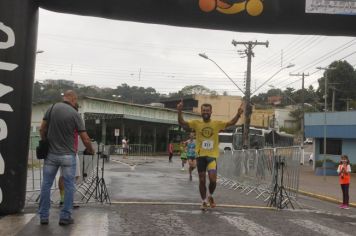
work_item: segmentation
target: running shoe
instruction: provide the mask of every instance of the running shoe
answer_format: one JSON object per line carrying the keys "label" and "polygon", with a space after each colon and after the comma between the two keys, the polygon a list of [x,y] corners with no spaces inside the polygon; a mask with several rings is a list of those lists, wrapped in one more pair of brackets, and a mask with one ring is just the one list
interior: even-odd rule
{"label": "running shoe", "polygon": [[185,171],[185,170],[184,166],[182,169],[181,167],[181,171]]}
{"label": "running shoe", "polygon": [[344,204],[340,204],[342,205],[339,205],[339,208],[343,209],[345,205]]}
{"label": "running shoe", "polygon": [[209,204],[211,208],[215,208],[216,206],[216,205],[212,196],[209,196],[208,198]]}
{"label": "running shoe", "polygon": [[348,205],[346,203],[343,208],[344,209],[350,209]]}
{"label": "running shoe", "polygon": [[201,206],[200,207],[201,210],[207,210],[208,208],[208,204],[204,201],[203,201]]}

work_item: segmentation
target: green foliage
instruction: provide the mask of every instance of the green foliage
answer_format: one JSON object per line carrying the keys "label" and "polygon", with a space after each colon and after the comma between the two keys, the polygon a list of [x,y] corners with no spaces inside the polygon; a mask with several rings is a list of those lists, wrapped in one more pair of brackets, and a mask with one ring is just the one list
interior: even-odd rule
{"label": "green foliage", "polygon": [[46,84],[38,82],[34,82],[33,93],[33,103],[50,102],[57,102],[62,100],[62,93],[69,89],[76,91],[79,97],[87,96],[92,97],[106,99],[116,100],[125,102],[129,102],[141,104],[148,104],[152,102],[158,102],[161,96],[156,90],[150,87],[146,88],[140,87],[135,86],[131,87],[126,84],[122,84],[115,89],[109,88],[100,88],[96,86],[91,86],[79,87],[75,84],[67,85],[58,81],[52,81]]}
{"label": "green foliage", "polygon": [[281,127],[280,130],[282,132],[286,132],[286,133],[295,135],[299,133],[300,131],[300,129],[296,128],[289,128]]}
{"label": "green foliage", "polygon": [[332,99],[333,89],[335,92],[335,111],[342,111],[346,110],[346,103],[343,99],[349,99],[356,100],[356,93],[353,91],[356,86],[356,72],[352,65],[351,65],[346,61],[335,61],[330,64],[328,69],[324,72],[324,76],[318,80],[319,84],[319,88],[317,90],[318,97],[320,102],[324,101],[323,96],[325,93],[325,78],[327,78],[327,102],[330,106],[332,103]]}
{"label": "green foliage", "polygon": [[[214,90],[211,90],[201,85],[190,85],[184,87],[180,90],[177,92],[173,93],[169,93],[168,97],[173,98],[183,98],[183,97],[196,94],[201,95],[210,95],[215,96],[219,94]],[[226,90],[223,94],[223,95],[227,95],[227,94]]]}
{"label": "green foliage", "polygon": [[[150,87],[145,88],[136,86],[130,86],[125,83],[118,86],[114,89],[110,88],[100,88],[96,86],[88,86],[80,87],[76,84],[65,81],[52,80],[47,83],[34,82],[33,91],[33,103],[50,102],[56,102],[61,101],[63,92],[70,89],[76,91],[79,97],[87,96],[91,97],[121,101],[140,104],[148,104],[154,102],[159,102],[161,98],[166,97],[168,95],[160,95],[154,88]],[[167,97],[181,97],[194,94],[217,95],[218,93],[201,85],[190,85],[185,87],[176,93],[171,93]]]}
{"label": "green foliage", "polygon": [[217,95],[217,92],[213,90],[211,90],[204,86],[200,85],[188,85],[190,86],[186,86],[180,90],[180,92],[183,96],[188,95],[196,94],[203,95]]}

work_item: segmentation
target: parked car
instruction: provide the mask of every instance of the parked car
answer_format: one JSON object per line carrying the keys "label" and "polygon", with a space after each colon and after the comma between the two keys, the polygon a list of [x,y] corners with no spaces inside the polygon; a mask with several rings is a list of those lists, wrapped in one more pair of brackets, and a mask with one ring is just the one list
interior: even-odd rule
{"label": "parked car", "polygon": [[313,139],[311,138],[306,138],[306,141],[305,139],[304,144],[312,144],[313,143]]}

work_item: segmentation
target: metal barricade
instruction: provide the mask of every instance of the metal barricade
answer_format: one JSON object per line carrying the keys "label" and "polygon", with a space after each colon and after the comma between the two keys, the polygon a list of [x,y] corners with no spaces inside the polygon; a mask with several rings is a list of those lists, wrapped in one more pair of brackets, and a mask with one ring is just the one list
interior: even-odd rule
{"label": "metal barricade", "polygon": [[[266,201],[270,200],[276,190],[282,186],[285,190],[284,206],[288,205],[287,201],[296,201],[299,187],[299,174],[300,160],[302,152],[300,147],[283,147],[279,148],[271,148],[261,149],[241,150],[230,152],[224,152],[218,159],[218,171],[219,175],[218,182],[223,186],[234,190],[238,190],[248,195],[254,193],[256,196],[256,200],[260,198]],[[280,171],[281,165],[281,159],[283,162],[283,171]],[[276,189],[276,185],[280,186]]]}
{"label": "metal barricade", "polygon": [[[36,136],[30,136],[29,150],[28,157],[27,183],[26,186],[26,199],[27,203],[30,202],[37,202],[39,199],[39,195],[41,187],[43,177],[42,174],[43,160],[38,160],[36,156],[36,148],[40,139],[39,135],[34,135]],[[53,190],[57,188],[57,183],[53,186]]]}
{"label": "metal barricade", "polygon": [[[279,157],[281,161],[284,166],[283,174],[284,175],[279,178],[283,178],[283,185],[286,190],[287,194],[288,192],[289,197],[293,198],[293,200],[297,200],[299,187],[300,162],[300,161],[302,157],[302,149],[299,147],[289,147],[287,148],[280,148],[276,149],[276,154],[275,152],[276,157]],[[279,181],[282,181],[282,179],[279,179]]]}
{"label": "metal barricade", "polygon": [[[30,136],[30,141],[28,157],[27,185],[26,186],[26,204],[36,203],[39,201],[40,193],[43,177],[43,160],[38,160],[36,156],[36,148],[40,139],[41,138],[37,135]],[[80,162],[79,161],[81,175],[79,179],[76,184],[77,190],[79,190],[81,185],[85,184],[87,182],[95,175],[97,159],[97,155],[91,156],[85,156],[81,153],[78,153]],[[58,189],[58,184],[59,172],[58,172],[51,189],[53,194]],[[93,146],[97,153],[97,147]]]}
{"label": "metal barricade", "polygon": [[[152,156],[153,154],[153,149],[152,145],[148,144],[129,144],[127,151],[120,145],[109,145],[105,146],[105,148],[111,156],[112,155],[120,155],[127,156],[131,158],[132,158],[144,157],[145,159],[149,156]],[[127,153],[124,152],[126,151]]]}

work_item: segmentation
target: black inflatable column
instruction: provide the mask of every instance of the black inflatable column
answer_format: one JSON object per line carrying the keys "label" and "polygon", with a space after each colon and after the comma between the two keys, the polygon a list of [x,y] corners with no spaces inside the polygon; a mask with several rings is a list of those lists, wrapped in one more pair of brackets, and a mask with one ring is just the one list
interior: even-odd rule
{"label": "black inflatable column", "polygon": [[38,7],[35,0],[0,0],[0,214],[10,214],[18,212],[23,209],[25,202],[29,137],[31,117],[31,110],[32,92],[34,76],[38,20]]}

